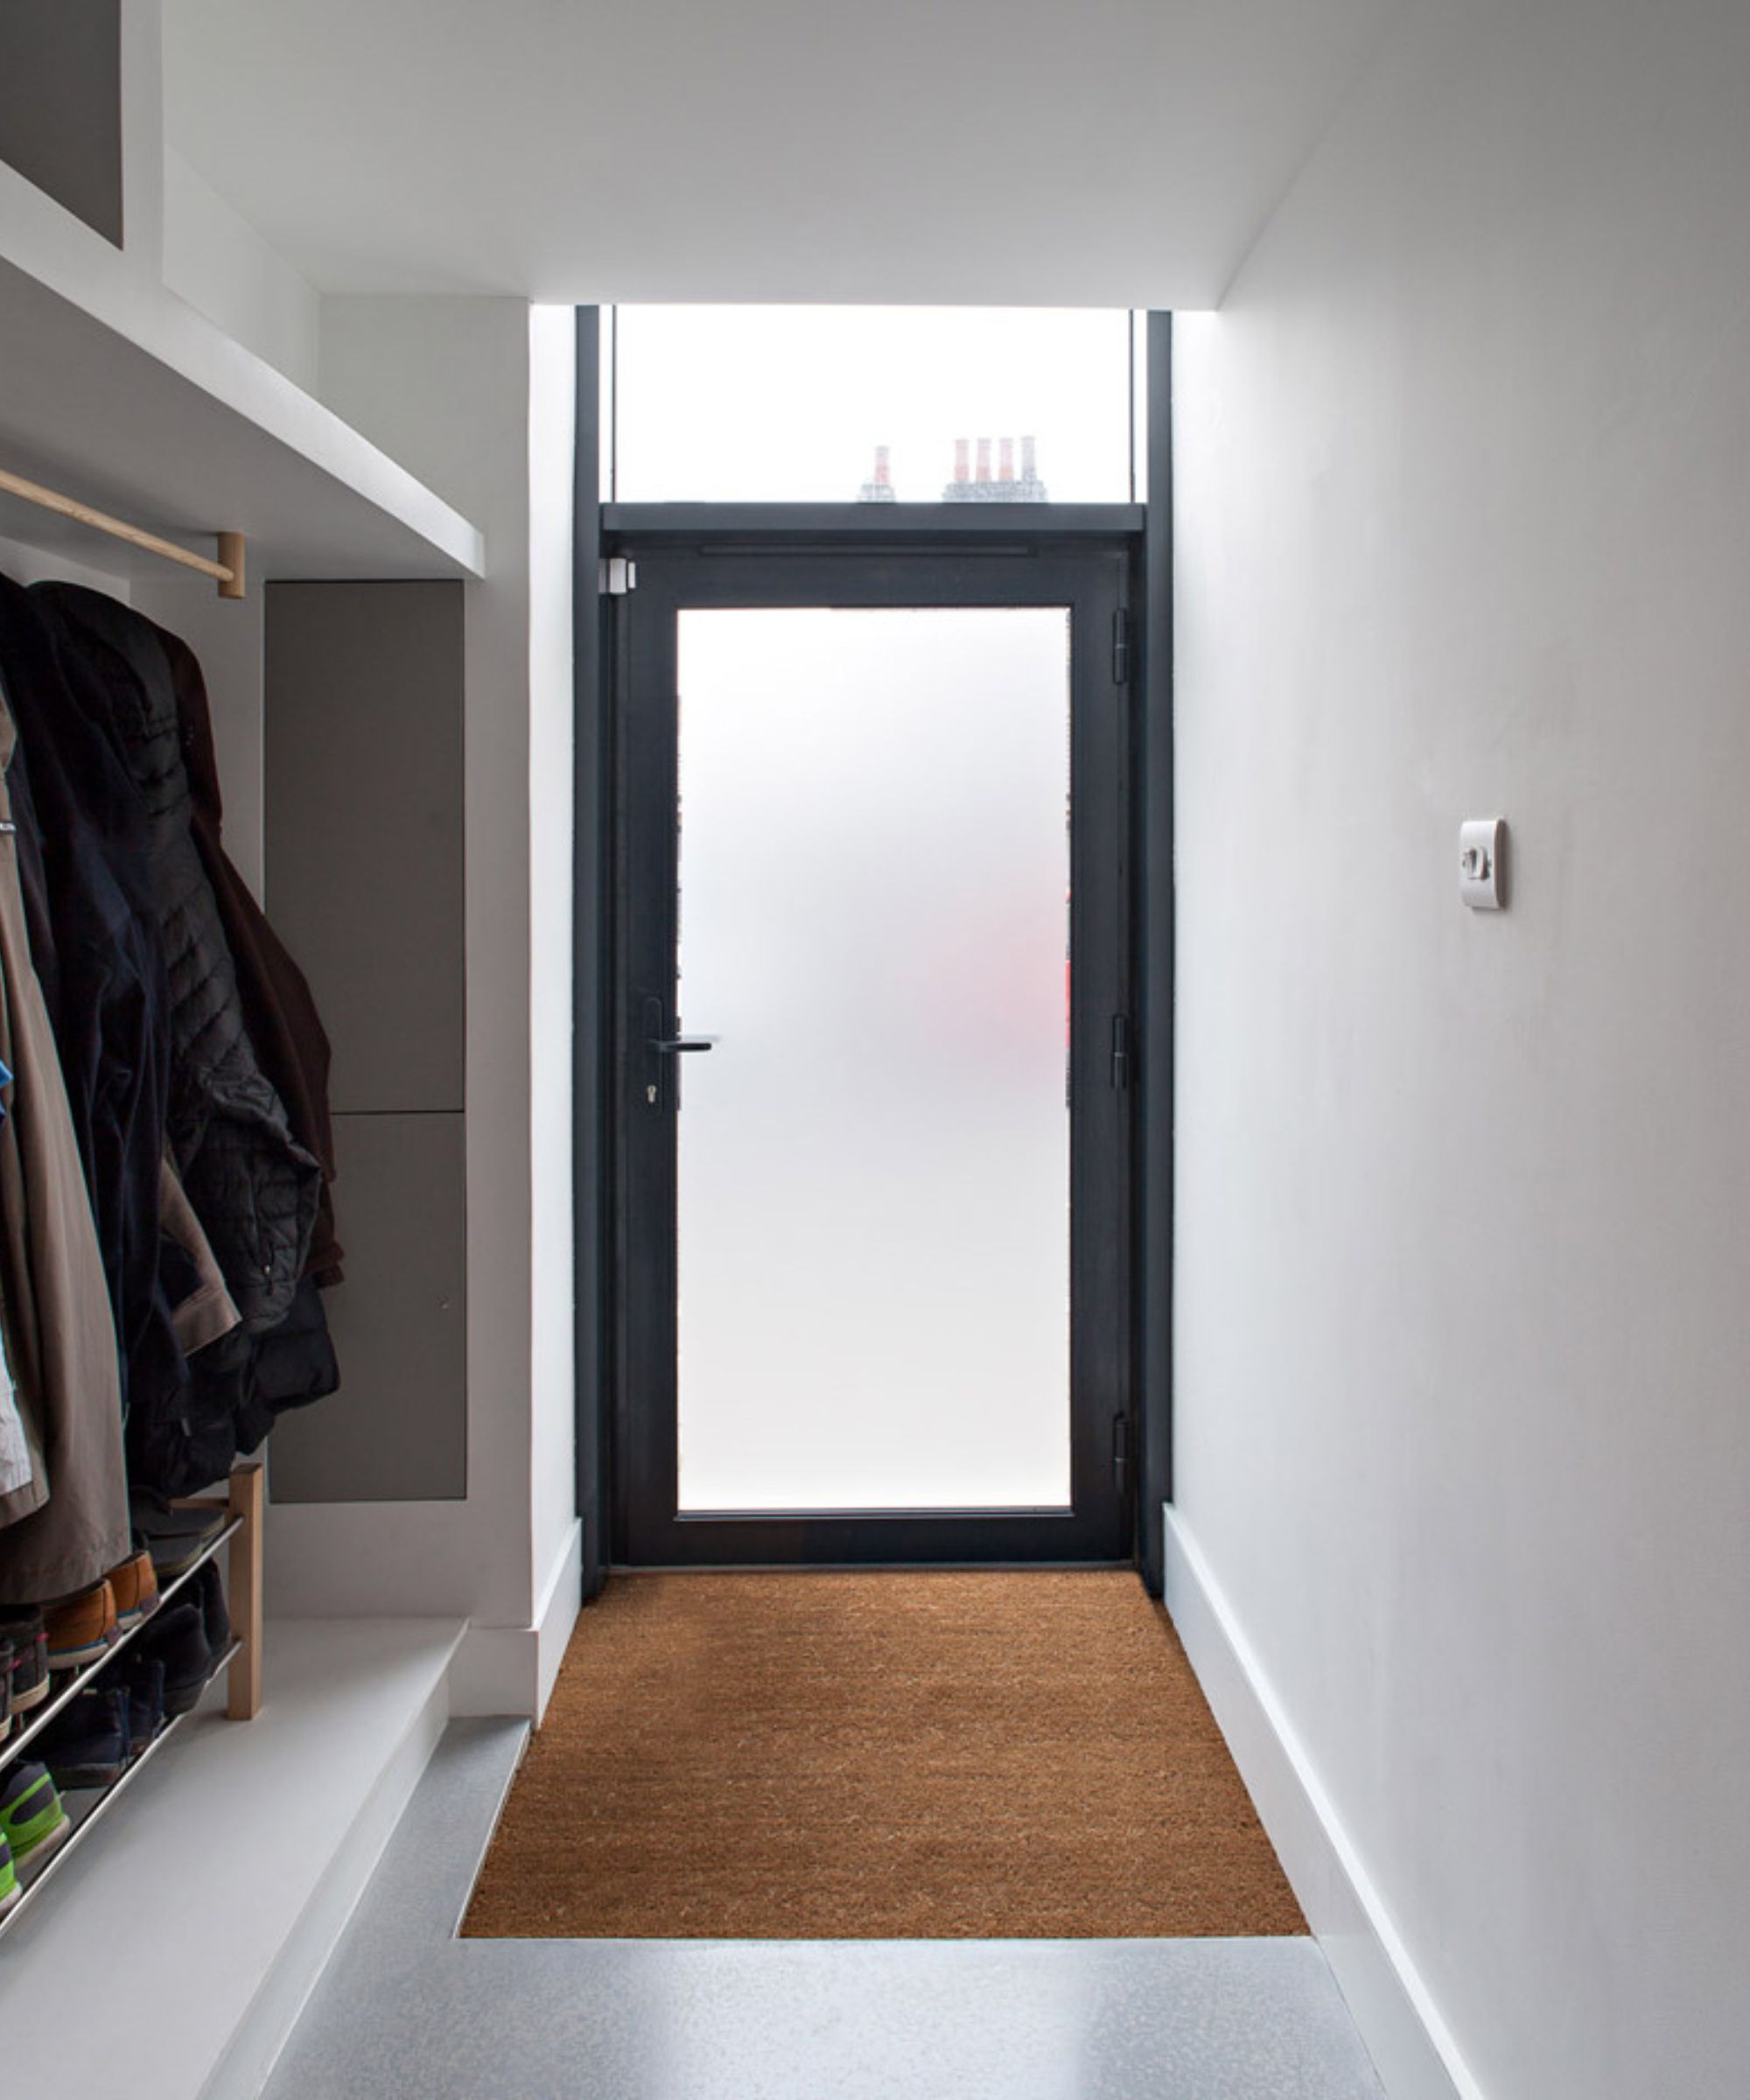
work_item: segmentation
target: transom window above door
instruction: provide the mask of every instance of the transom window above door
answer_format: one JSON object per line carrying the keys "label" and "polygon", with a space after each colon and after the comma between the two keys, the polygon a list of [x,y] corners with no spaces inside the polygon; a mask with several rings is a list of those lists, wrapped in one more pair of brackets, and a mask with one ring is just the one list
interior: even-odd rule
{"label": "transom window above door", "polygon": [[612,502],[1130,503],[1144,500],[1139,463],[1145,457],[1136,340],[1141,318],[1122,310],[634,304],[603,312],[603,499]]}

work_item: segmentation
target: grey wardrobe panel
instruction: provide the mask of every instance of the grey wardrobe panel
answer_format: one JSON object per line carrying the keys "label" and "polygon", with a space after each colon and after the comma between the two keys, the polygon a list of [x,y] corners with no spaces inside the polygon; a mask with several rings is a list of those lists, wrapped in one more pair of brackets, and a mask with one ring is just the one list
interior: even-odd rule
{"label": "grey wardrobe panel", "polygon": [[323,1294],[342,1377],[340,1390],[320,1404],[281,1416],[270,1446],[270,1493],[276,1502],[435,1500],[463,1497],[466,1488],[466,1186],[463,1116],[451,1114],[347,1116],[336,1119],[337,1205],[343,1200],[346,1279]]}
{"label": "grey wardrobe panel", "polygon": [[0,158],[117,247],[123,242],[119,0],[6,0],[0,6]]}
{"label": "grey wardrobe panel", "polygon": [[[308,976],[334,1049],[330,1097],[336,1113],[460,1110],[464,1104],[464,599],[459,582],[274,583],[265,593],[265,878],[268,906],[277,930]],[[350,1212],[350,1194],[342,1186],[336,1200]]]}

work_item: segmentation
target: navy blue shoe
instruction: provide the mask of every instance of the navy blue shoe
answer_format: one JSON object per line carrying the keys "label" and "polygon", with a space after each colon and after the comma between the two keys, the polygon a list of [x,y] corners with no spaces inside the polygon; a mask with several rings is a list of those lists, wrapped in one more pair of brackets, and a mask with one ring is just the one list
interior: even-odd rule
{"label": "navy blue shoe", "polygon": [[131,1756],[136,1758],[165,1726],[165,1670],[164,1662],[157,1656],[137,1656],[130,1649],[107,1673],[109,1683],[127,1696]]}
{"label": "navy blue shoe", "polygon": [[10,1677],[10,1711],[15,1718],[43,1703],[50,1690],[46,1640],[43,1614],[39,1607],[0,1606],[0,1638],[10,1643],[12,1653]]}
{"label": "navy blue shoe", "polygon": [[130,1760],[131,1740],[128,1693],[101,1685],[79,1691],[45,1728],[35,1747],[60,1789],[106,1787],[120,1777]]}
{"label": "navy blue shoe", "polygon": [[232,1631],[222,1578],[217,1563],[210,1560],[199,1570],[189,1588],[198,1598],[203,1614],[203,1628],[209,1651],[209,1673],[230,1646]]}
{"label": "navy blue shoe", "polygon": [[190,1711],[198,1701],[210,1676],[213,1658],[205,1631],[205,1619],[201,1602],[178,1598],[161,1608],[146,1628],[135,1639],[131,1653],[141,1660],[158,1660],[164,1666],[164,1710],[172,1718]]}
{"label": "navy blue shoe", "polygon": [[153,1495],[135,1490],[132,1503],[132,1521],[136,1536],[150,1555],[159,1582],[166,1582],[185,1571],[222,1530],[229,1517],[224,1505],[173,1508]]}

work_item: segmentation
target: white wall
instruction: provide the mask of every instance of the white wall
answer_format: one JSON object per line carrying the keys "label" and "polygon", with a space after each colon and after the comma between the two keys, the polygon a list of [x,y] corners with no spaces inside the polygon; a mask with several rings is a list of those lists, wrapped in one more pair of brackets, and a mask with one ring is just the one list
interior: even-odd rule
{"label": "white wall", "polygon": [[[319,365],[328,404],[483,527],[491,555],[486,580],[467,587],[466,622],[468,1376],[467,1494],[463,1502],[276,1507],[269,1533],[270,1600],[282,1613],[462,1613],[486,1634],[466,1652],[461,1708],[523,1712],[533,1700],[534,1655],[524,1635],[576,1544],[556,1521],[555,1473],[570,1497],[570,1412],[555,1396],[569,1390],[569,1346],[560,1357],[553,1335],[569,1332],[570,1268],[543,1248],[538,1298],[534,1270],[531,958],[565,975],[542,985],[542,1004],[569,1012],[569,914],[556,921],[550,894],[530,914],[532,751],[557,765],[556,668],[555,574],[570,539],[556,553],[547,485],[531,542],[531,421],[550,431],[562,349],[543,332],[532,346],[530,306],[519,298],[337,298],[324,302]],[[552,838],[569,816],[569,768],[542,797],[539,850],[543,872],[560,854]],[[541,740],[531,746],[531,640],[538,642]],[[558,1582],[553,1624],[561,1641],[577,1599]],[[541,1175],[543,1223],[558,1209],[550,1161]],[[559,1127],[549,1083],[539,1110],[543,1144]],[[536,1334],[542,1335],[542,1403],[531,1401]],[[570,1166],[567,1134],[557,1172]]]}
{"label": "white wall", "polygon": [[[102,591],[123,603],[132,603],[131,586],[126,578],[79,561],[60,546],[48,547],[25,540],[0,536],[0,569],[11,582],[25,586],[50,581],[74,583],[87,588]],[[23,525],[31,514],[17,521]]]}
{"label": "white wall", "polygon": [[[1620,2100],[1743,2094],[1750,2074],[1750,1996],[1741,1988],[1750,1875],[1750,867],[1744,854],[1750,744],[1750,19],[1740,0],[1496,0],[1415,6],[1250,256],[1220,312],[1179,329],[1177,1513],[1219,1585],[1480,2090],[1498,2100]],[[1473,917],[1454,895],[1458,821],[1502,812],[1513,826],[1512,906]]]}
{"label": "white wall", "polygon": [[164,279],[166,285],[241,342],[308,390],[317,391],[321,300],[313,288],[179,154],[166,147],[164,157]]}
{"label": "white wall", "polygon": [[530,313],[528,463],[529,500],[529,955],[532,1572],[537,1584],[557,1566],[577,1527],[575,1458],[575,1293],[572,1146],[573,666],[572,583],[577,327],[574,308],[536,306]]}

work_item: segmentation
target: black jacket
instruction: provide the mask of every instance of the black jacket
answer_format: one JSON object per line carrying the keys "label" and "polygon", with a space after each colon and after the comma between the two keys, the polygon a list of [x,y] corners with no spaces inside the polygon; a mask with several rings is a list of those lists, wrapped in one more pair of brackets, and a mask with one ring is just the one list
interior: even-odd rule
{"label": "black jacket", "polygon": [[168,978],[171,1068],[168,1127],[171,1153],[190,1201],[202,1223],[248,1333],[264,1334],[284,1320],[304,1273],[322,1182],[318,1160],[293,1138],[280,1097],[262,1071],[246,1028],[236,976],[213,889],[192,833],[192,808],[171,668],[157,630],[142,616],[102,594],[68,584],[46,584],[33,592],[82,652],[108,704],[108,724],[115,749],[138,791],[145,813],[150,876]]}
{"label": "black jacket", "polygon": [[23,588],[0,576],[0,665],[20,739],[10,776],[31,951],[54,1035],[110,1294],[121,1361],[123,1406],[154,1410],[173,1404],[182,1380],[181,1361],[159,1279],[158,1182],[170,1082],[168,984],[154,901],[150,833],[139,795],[106,730],[107,697],[61,622]]}

